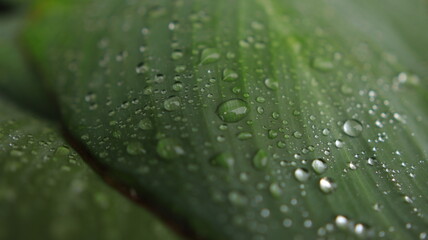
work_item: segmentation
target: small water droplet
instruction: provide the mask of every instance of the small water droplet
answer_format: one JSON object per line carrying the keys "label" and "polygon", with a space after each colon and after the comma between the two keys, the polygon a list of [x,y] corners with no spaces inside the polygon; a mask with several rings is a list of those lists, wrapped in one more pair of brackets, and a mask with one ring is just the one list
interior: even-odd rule
{"label": "small water droplet", "polygon": [[253,160],[253,164],[256,169],[261,170],[266,168],[268,164],[269,158],[268,160],[268,156],[265,150],[259,149],[255,155],[254,154]]}
{"label": "small water droplet", "polygon": [[301,182],[306,182],[309,178],[310,176],[308,170],[304,168],[298,168],[294,171],[294,175],[297,180]]}
{"label": "small water droplet", "polygon": [[358,120],[352,119],[348,120],[343,124],[343,129],[344,133],[348,135],[348,136],[355,137],[359,136],[362,132],[363,131],[363,127],[361,123]]}
{"label": "small water droplet", "polygon": [[266,87],[272,90],[277,90],[279,86],[278,80],[277,82],[276,80],[269,78],[268,78],[264,80],[264,83]]}
{"label": "small water droplet", "polygon": [[280,197],[282,193],[282,190],[278,183],[273,183],[269,186],[269,190],[272,196],[276,198]]}
{"label": "small water droplet", "polygon": [[141,143],[139,142],[129,142],[131,143],[127,144],[126,149],[127,153],[131,155],[138,155],[146,152],[145,151],[143,148]]}
{"label": "small water droplet", "polygon": [[317,58],[314,58],[312,64],[313,68],[314,68],[321,71],[329,71],[333,69],[334,67],[333,63],[327,59],[319,57],[315,57]]}
{"label": "small water droplet", "polygon": [[246,140],[252,138],[252,136],[253,136],[251,132],[242,132],[238,134],[237,137],[239,140]]}
{"label": "small water droplet", "polygon": [[145,119],[140,120],[138,124],[138,127],[143,130],[149,130],[153,128],[153,125],[151,120],[147,118],[143,118]]}
{"label": "small water droplet", "polygon": [[338,148],[342,148],[345,144],[345,142],[340,139],[337,139],[335,142],[335,146]]}
{"label": "small water droplet", "polygon": [[176,139],[170,138],[165,138],[160,140],[159,139],[156,149],[157,153],[162,157],[166,159],[173,159],[185,154],[185,152]]}
{"label": "small water droplet", "polygon": [[317,174],[321,174],[325,172],[327,168],[327,164],[323,161],[325,160],[320,159],[317,159],[313,160],[311,165],[313,169]]}
{"label": "small water droplet", "polygon": [[234,191],[233,191],[228,194],[228,198],[231,203],[235,205],[240,206],[246,205],[248,200],[247,199],[244,195],[238,192]]}
{"label": "small water droplet", "polygon": [[233,81],[237,80],[239,76],[236,72],[228,68],[226,68],[225,70],[224,68],[223,75],[223,80],[226,81],[230,82]]}
{"label": "small water droplet", "polygon": [[336,188],[337,186],[335,182],[330,178],[326,177],[324,177],[320,179],[319,184],[321,191],[323,191],[325,193],[329,193],[333,192]]}
{"label": "small water droplet", "polygon": [[201,54],[201,59],[200,64],[206,64],[213,63],[219,60],[220,58],[220,54],[218,50],[214,48],[207,48],[203,50]]}
{"label": "small water droplet", "polygon": [[172,89],[177,92],[181,91],[183,88],[183,83],[178,81],[176,82],[172,85]]}
{"label": "small water droplet", "polygon": [[248,114],[249,110],[246,102],[242,100],[238,99],[231,99],[219,105],[217,109],[217,113],[220,119],[226,122],[232,123],[237,122],[243,119]]}
{"label": "small water droplet", "polygon": [[179,109],[181,104],[180,103],[180,98],[177,96],[173,96],[165,100],[163,106],[164,104],[164,109],[168,111],[174,111]]}
{"label": "small water droplet", "polygon": [[213,166],[217,166],[222,167],[228,169],[232,168],[234,164],[234,159],[232,155],[228,152],[226,152],[219,154],[211,159],[211,163]]}
{"label": "small water droplet", "polygon": [[342,229],[346,229],[348,225],[348,220],[345,216],[339,215],[337,217],[336,215],[335,222],[336,226]]}
{"label": "small water droplet", "polygon": [[174,50],[171,55],[171,58],[174,60],[178,60],[182,58],[184,54],[183,53],[181,50]]}

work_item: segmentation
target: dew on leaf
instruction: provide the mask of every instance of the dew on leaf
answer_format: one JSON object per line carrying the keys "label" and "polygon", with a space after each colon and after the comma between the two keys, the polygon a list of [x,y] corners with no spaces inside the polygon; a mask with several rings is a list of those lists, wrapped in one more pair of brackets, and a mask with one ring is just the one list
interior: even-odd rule
{"label": "dew on leaf", "polygon": [[149,130],[153,128],[153,126],[152,121],[148,118],[144,118],[140,120],[138,124],[138,127],[143,130]]}
{"label": "dew on leaf", "polygon": [[306,182],[309,178],[310,176],[308,170],[304,168],[299,168],[295,169],[294,173],[294,177],[300,182]]}
{"label": "dew on leaf", "polygon": [[346,229],[348,225],[348,220],[345,216],[339,215],[335,217],[335,223],[337,227],[342,229]]}
{"label": "dew on leaf", "polygon": [[313,59],[312,66],[314,68],[321,71],[329,71],[333,69],[334,67],[333,63],[325,58],[317,57]]}
{"label": "dew on leaf", "polygon": [[340,139],[337,139],[335,142],[335,146],[338,148],[342,148],[345,144],[345,142]]}
{"label": "dew on leaf", "polygon": [[345,121],[345,123],[343,125],[343,129],[344,133],[348,135],[348,136],[355,137],[359,136],[362,132],[363,131],[363,127],[361,123],[357,120],[353,119],[352,119]]}
{"label": "dew on leaf", "polygon": [[213,158],[210,161],[213,166],[217,166],[228,169],[232,168],[234,164],[234,159],[232,155],[228,152],[224,152],[217,155]]}
{"label": "dew on leaf", "polygon": [[183,56],[183,52],[180,50],[174,50],[171,55],[171,58],[174,60],[178,60],[182,58]]}
{"label": "dew on leaf", "polygon": [[201,54],[201,59],[200,64],[206,64],[213,63],[219,60],[220,58],[220,54],[218,50],[214,48],[207,48],[203,50]]}
{"label": "dew on leaf", "polygon": [[225,70],[224,68],[223,75],[223,80],[226,81],[230,82],[233,81],[237,80],[239,76],[236,72],[228,68],[226,68]]}
{"label": "dew on leaf", "polygon": [[181,91],[183,88],[183,83],[178,81],[176,82],[172,85],[172,89],[177,92]]}
{"label": "dew on leaf", "polygon": [[241,132],[237,134],[237,138],[240,140],[246,140],[252,138],[252,136],[253,136],[251,132]]}
{"label": "dew on leaf", "polygon": [[318,174],[320,174],[324,173],[327,168],[327,164],[323,161],[325,160],[320,159],[317,159],[313,160],[311,165],[313,170]]}
{"label": "dew on leaf", "polygon": [[238,99],[231,99],[219,105],[217,109],[217,114],[222,121],[232,123],[237,122],[243,119],[248,114],[249,110],[246,102],[242,100]]}
{"label": "dew on leaf", "polygon": [[319,184],[321,191],[325,193],[329,193],[333,192],[336,188],[337,186],[335,182],[330,178],[326,177],[324,177],[320,179]]}
{"label": "dew on leaf", "polygon": [[270,78],[266,78],[264,81],[265,86],[269,89],[273,90],[277,90],[279,86],[279,85],[278,81]]}
{"label": "dew on leaf", "polygon": [[165,110],[170,111],[174,111],[179,109],[181,104],[180,102],[180,98],[177,96],[173,96],[165,100],[163,105]]}
{"label": "dew on leaf", "polygon": [[269,186],[269,190],[272,196],[276,198],[280,197],[281,193],[282,195],[282,190],[278,183],[273,183]]}
{"label": "dew on leaf", "polygon": [[254,154],[253,160],[253,164],[256,169],[261,170],[266,168],[268,164],[269,159],[267,154],[265,150],[259,149],[255,155]]}
{"label": "dew on leaf", "polygon": [[228,194],[228,198],[229,200],[233,205],[240,206],[246,205],[248,200],[247,199],[244,195],[238,192],[234,191],[233,191]]}
{"label": "dew on leaf", "polygon": [[139,142],[131,142],[126,145],[126,150],[128,154],[133,155],[137,155],[141,154],[145,152],[143,148],[141,143]]}
{"label": "dew on leaf", "polygon": [[175,138],[165,138],[160,140],[159,139],[156,149],[157,153],[162,157],[166,159],[173,159],[185,154],[184,150]]}

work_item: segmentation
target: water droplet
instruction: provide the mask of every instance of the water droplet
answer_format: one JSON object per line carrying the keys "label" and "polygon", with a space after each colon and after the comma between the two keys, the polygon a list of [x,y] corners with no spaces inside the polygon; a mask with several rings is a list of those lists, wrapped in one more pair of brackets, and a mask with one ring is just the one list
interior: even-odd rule
{"label": "water droplet", "polygon": [[335,142],[335,146],[338,148],[342,148],[345,144],[346,143],[341,140],[339,139],[338,138]]}
{"label": "water droplet", "polygon": [[222,167],[228,169],[232,168],[234,164],[234,159],[232,155],[228,152],[224,152],[224,153],[219,154],[210,160],[212,165]]}
{"label": "water droplet", "polygon": [[183,56],[183,52],[180,50],[174,50],[171,55],[171,58],[174,60],[178,60],[182,58]]}
{"label": "water droplet", "polygon": [[292,225],[292,220],[290,219],[284,219],[283,222],[283,226],[287,228],[291,227]]}
{"label": "water droplet", "polygon": [[207,48],[203,50],[201,54],[201,59],[200,63],[202,64],[206,64],[213,63],[219,60],[220,58],[220,54],[218,50],[214,48]]}
{"label": "water droplet", "polygon": [[245,196],[238,192],[234,191],[233,191],[228,194],[228,198],[231,203],[235,205],[240,206],[246,205],[248,200],[247,199]]}
{"label": "water droplet", "polygon": [[349,119],[351,120],[348,120],[344,123],[343,128],[344,133],[348,135],[348,136],[355,137],[359,136],[362,132],[363,131],[363,127],[361,123],[357,120],[353,119]]}
{"label": "water droplet", "polygon": [[275,80],[270,78],[266,78],[268,79],[265,79],[264,83],[266,87],[272,90],[277,90],[279,86],[279,85],[278,81]]}
{"label": "water droplet", "polygon": [[348,220],[345,216],[339,215],[337,217],[336,215],[335,222],[336,226],[342,229],[346,229],[348,225]]}
{"label": "water droplet", "polygon": [[224,81],[228,81],[228,82],[237,80],[239,76],[236,72],[230,69],[226,68],[225,70],[224,68],[223,75],[223,79]]}
{"label": "water droplet", "polygon": [[183,89],[183,85],[182,82],[178,82],[180,81],[176,82],[172,85],[172,89],[177,92],[181,91]]}
{"label": "water droplet", "polygon": [[294,171],[294,175],[297,180],[301,182],[304,182],[308,180],[310,176],[308,170],[303,168],[298,168]]}
{"label": "water droplet", "polygon": [[126,149],[127,153],[131,155],[138,155],[143,153],[146,151],[143,148],[141,143],[139,142],[129,142],[131,143],[127,144]]}
{"label": "water droplet", "polygon": [[270,129],[272,130],[268,130],[268,138],[273,139],[277,137],[278,136],[278,132],[274,130]]}
{"label": "water droplet", "polygon": [[315,57],[312,63],[313,68],[314,68],[321,71],[329,71],[333,69],[334,67],[333,63],[330,61],[324,58],[319,57]]}
{"label": "water droplet", "polygon": [[320,179],[319,184],[321,191],[323,191],[325,193],[329,193],[333,192],[336,188],[337,186],[335,182],[330,178],[326,177],[324,177]]}
{"label": "water droplet", "polygon": [[252,138],[252,136],[253,136],[251,132],[242,132],[238,134],[237,137],[239,140],[246,140]]}
{"label": "water droplet", "polygon": [[70,154],[70,149],[67,147],[65,146],[61,146],[57,148],[55,152],[55,155],[60,156],[66,156]]}
{"label": "water droplet", "polygon": [[268,156],[265,150],[259,149],[255,155],[254,154],[253,160],[253,164],[256,169],[261,170],[266,168],[268,164],[269,158],[268,160]]}
{"label": "water droplet", "polygon": [[140,62],[136,67],[136,72],[137,74],[141,74],[146,72],[148,71],[148,67],[147,66],[144,62]]}
{"label": "water droplet", "polygon": [[326,136],[330,134],[330,130],[326,128],[324,129],[323,129],[322,133],[325,137]]}
{"label": "water droplet", "polygon": [[273,183],[269,186],[269,190],[272,196],[276,198],[280,197],[282,193],[282,190],[278,183]]}
{"label": "water droplet", "polygon": [[327,168],[327,164],[323,161],[325,160],[320,159],[317,159],[313,160],[311,165],[313,169],[317,174],[321,174],[324,173]]}
{"label": "water droplet", "polygon": [[223,121],[232,123],[237,122],[241,120],[248,114],[249,110],[246,102],[242,100],[238,99],[231,99],[219,105],[217,109],[217,113],[220,119],[224,120]]}
{"label": "water droplet", "polygon": [[164,109],[168,111],[174,111],[179,109],[181,104],[180,103],[180,98],[177,96],[173,96],[165,100],[163,106],[164,104]]}
{"label": "water droplet", "polygon": [[147,118],[143,118],[145,119],[140,120],[138,124],[138,127],[143,130],[149,130],[153,128],[153,125],[151,120]]}
{"label": "water droplet", "polygon": [[270,210],[266,208],[263,208],[260,213],[261,217],[266,218],[270,216]]}
{"label": "water droplet", "polygon": [[159,139],[156,149],[157,153],[162,157],[166,159],[173,159],[178,157],[182,155],[184,155],[185,152],[176,139],[170,138],[165,138],[160,140]]}
{"label": "water droplet", "polygon": [[302,133],[298,132],[300,131],[295,131],[293,134],[294,137],[299,139],[303,136]]}

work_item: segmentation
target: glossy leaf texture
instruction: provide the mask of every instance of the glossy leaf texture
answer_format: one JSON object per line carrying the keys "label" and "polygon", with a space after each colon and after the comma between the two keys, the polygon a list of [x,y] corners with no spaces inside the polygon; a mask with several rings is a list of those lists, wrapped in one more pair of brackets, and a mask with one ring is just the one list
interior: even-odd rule
{"label": "glossy leaf texture", "polygon": [[190,0],[132,1],[107,0],[65,1],[43,1],[31,19],[25,37],[28,48],[44,74],[47,83],[58,99],[64,123],[70,133],[92,157],[91,164],[97,165],[101,172],[136,193],[141,200],[162,215],[178,223],[194,237],[208,239],[352,239],[357,238],[426,239],[428,224],[428,208],[426,191],[428,183],[427,166],[428,69],[427,32],[422,30],[428,22],[427,2],[418,0],[405,1],[329,0],[315,1],[243,0],[194,1]]}

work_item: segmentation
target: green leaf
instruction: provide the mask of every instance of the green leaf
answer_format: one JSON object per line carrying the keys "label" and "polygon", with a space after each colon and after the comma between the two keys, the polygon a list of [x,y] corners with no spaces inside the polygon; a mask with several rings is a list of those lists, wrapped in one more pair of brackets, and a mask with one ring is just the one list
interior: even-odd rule
{"label": "green leaf", "polygon": [[428,32],[423,30],[428,22],[427,3],[421,0],[400,1],[340,0],[286,1],[276,0],[160,1],[78,0],[72,1],[47,1],[38,8],[26,35],[27,43],[58,99],[65,125],[72,136],[81,143],[104,174],[136,191],[140,199],[199,237],[209,239],[316,239],[350,239],[357,238],[426,239],[428,226],[427,184],[428,97]]}
{"label": "green leaf", "polygon": [[82,239],[179,239],[154,217],[146,211],[133,204],[103,183],[86,165],[79,156],[61,137],[55,124],[38,119],[27,113],[17,110],[16,106],[0,98],[0,239],[53,239],[57,240]]}

